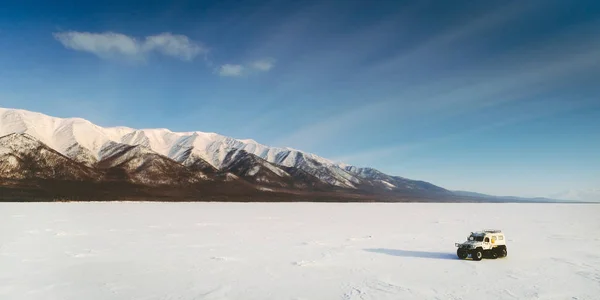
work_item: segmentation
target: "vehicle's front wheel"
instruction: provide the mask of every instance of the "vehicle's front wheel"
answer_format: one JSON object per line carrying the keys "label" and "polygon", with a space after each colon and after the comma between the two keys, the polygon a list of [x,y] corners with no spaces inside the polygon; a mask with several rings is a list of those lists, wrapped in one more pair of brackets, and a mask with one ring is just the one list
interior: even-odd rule
{"label": "vehicle's front wheel", "polygon": [[507,251],[506,247],[502,247],[502,249],[500,251],[500,257],[506,257],[507,255]]}
{"label": "vehicle's front wheel", "polygon": [[468,256],[468,252],[462,249],[458,249],[457,252],[457,256],[461,259],[466,259]]}
{"label": "vehicle's front wheel", "polygon": [[481,249],[477,249],[472,252],[472,259],[475,261],[480,261],[483,257],[483,253]]}

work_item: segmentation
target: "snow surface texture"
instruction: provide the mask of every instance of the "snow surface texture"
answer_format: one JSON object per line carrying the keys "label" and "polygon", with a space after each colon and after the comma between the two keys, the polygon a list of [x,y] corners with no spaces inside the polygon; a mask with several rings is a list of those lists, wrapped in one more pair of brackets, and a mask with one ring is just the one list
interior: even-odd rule
{"label": "snow surface texture", "polygon": [[[309,172],[324,181],[337,186],[352,188],[360,182],[359,178],[351,174],[344,169],[347,165],[336,163],[316,155],[289,148],[279,148],[262,145],[253,140],[239,140],[214,133],[196,132],[173,132],[167,129],[145,129],[139,130],[125,127],[103,128],[81,118],[74,118],[62,119],[24,110],[0,108],[0,136],[15,133],[27,133],[64,155],[90,165],[106,156],[107,148],[115,147],[114,143],[143,146],[180,163],[184,163],[190,154],[202,158],[218,169],[223,168],[223,161],[229,151],[236,150],[244,150],[275,164],[290,167],[296,167]],[[274,168],[276,173],[282,171]]]}
{"label": "snow surface texture", "polygon": [[[600,206],[567,204],[405,204],[230,203],[13,203],[0,205],[0,299],[147,299],[473,299],[600,299]],[[488,259],[479,262],[456,259],[454,243],[464,241],[469,232],[486,228],[500,228],[507,234],[508,258],[494,260]]]}

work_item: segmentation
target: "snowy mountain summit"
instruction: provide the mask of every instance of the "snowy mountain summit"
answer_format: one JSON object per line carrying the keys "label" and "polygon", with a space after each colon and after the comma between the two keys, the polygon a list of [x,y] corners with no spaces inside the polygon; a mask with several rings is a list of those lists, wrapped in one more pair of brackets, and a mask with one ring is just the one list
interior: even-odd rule
{"label": "snowy mountain summit", "polygon": [[[0,108],[0,136],[5,139],[12,134],[10,146],[1,148],[0,159],[5,174],[18,172],[16,162],[29,150],[28,157],[42,154],[34,152],[32,144],[38,143],[78,166],[78,172],[105,174],[99,178],[116,180],[114,174],[121,172],[121,179],[138,184],[168,184],[185,182],[191,184],[204,181],[239,180],[262,187],[269,186],[286,189],[306,189],[362,191],[370,193],[377,192],[414,192],[450,193],[443,189],[428,183],[385,174],[371,168],[360,168],[339,163],[308,153],[289,148],[268,147],[253,140],[239,140],[214,133],[196,132],[173,132],[167,129],[136,129],[124,127],[103,128],[81,118],[58,118],[24,110]],[[28,138],[14,138],[16,134]]]}

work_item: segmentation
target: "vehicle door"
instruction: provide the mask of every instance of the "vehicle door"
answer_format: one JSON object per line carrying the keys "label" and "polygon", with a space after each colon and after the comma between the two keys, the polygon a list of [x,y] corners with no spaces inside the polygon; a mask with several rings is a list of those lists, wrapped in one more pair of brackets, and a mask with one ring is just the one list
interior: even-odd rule
{"label": "vehicle door", "polygon": [[489,235],[488,237],[487,235],[484,239],[483,244],[483,249],[485,250],[487,250],[491,249],[491,243]]}

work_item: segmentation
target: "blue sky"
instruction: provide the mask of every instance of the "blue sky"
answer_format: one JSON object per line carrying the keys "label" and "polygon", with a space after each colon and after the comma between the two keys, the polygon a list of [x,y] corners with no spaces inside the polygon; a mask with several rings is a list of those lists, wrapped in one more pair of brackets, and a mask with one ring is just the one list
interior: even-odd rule
{"label": "blue sky", "polygon": [[370,166],[395,175],[424,180],[449,188],[503,195],[544,196],[570,189],[592,189],[600,185],[600,2],[592,1],[233,1],[5,1],[0,12],[0,106],[26,109],[62,117],[83,117],[99,125],[214,132],[238,138],[250,138],[271,146],[287,146],[361,166]]}

